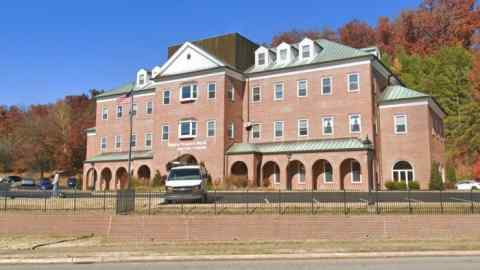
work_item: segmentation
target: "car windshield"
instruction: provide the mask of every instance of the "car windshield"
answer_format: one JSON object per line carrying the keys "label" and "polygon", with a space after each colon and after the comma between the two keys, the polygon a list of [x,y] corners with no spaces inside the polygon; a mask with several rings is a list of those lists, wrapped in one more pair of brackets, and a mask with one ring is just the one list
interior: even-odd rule
{"label": "car windshield", "polygon": [[193,169],[177,169],[171,170],[171,171],[168,178],[169,181],[188,180],[198,180],[201,178],[199,169],[195,169],[191,168]]}

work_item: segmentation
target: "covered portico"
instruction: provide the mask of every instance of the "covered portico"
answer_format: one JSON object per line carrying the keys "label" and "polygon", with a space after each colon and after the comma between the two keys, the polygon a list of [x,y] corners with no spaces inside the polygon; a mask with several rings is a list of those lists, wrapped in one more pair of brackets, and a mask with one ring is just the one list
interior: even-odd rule
{"label": "covered portico", "polygon": [[[248,144],[240,143],[232,145],[227,152],[228,175],[236,174],[243,172],[248,178],[251,185],[284,190],[368,190],[373,188],[372,144],[368,139],[362,140],[355,138],[343,138],[339,139],[329,139],[266,143],[258,144]],[[240,172],[239,168],[245,168]]]}

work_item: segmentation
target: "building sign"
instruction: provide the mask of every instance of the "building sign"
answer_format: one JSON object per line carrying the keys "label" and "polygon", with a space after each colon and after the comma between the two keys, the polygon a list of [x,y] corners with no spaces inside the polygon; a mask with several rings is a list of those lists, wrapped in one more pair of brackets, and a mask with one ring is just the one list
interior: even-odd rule
{"label": "building sign", "polygon": [[197,142],[179,143],[169,143],[167,147],[176,148],[177,151],[184,151],[199,150],[203,150],[207,148],[207,142],[205,141],[195,141]]}

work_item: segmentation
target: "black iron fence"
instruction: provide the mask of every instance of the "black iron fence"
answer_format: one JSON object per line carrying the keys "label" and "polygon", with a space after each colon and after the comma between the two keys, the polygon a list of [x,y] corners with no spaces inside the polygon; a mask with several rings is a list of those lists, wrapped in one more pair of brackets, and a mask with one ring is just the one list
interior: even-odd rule
{"label": "black iron fence", "polygon": [[323,214],[346,215],[408,214],[428,215],[433,214],[480,214],[480,192],[476,191],[375,191],[369,192],[347,191],[266,191],[245,190],[232,192],[228,191],[212,191],[208,193],[206,202],[178,199],[167,203],[164,192],[136,192],[132,190],[117,192],[83,192],[72,190],[55,194],[49,191],[6,191],[0,192],[0,212],[10,212],[19,211],[35,213],[82,213],[90,211],[98,213],[121,214],[168,215],[168,214],[197,215],[209,214],[214,215],[241,215],[264,214],[287,215],[318,215]]}

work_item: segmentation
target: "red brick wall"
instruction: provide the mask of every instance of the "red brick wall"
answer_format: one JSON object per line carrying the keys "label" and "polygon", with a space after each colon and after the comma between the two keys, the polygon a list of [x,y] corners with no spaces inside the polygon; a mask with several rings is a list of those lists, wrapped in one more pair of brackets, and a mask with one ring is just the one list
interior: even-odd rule
{"label": "red brick wall", "polygon": [[264,216],[257,215],[247,216],[242,215],[236,216],[121,216],[83,215],[76,216],[54,215],[39,215],[9,214],[0,216],[0,234],[40,234],[73,235],[91,233],[108,238],[112,240],[145,242],[173,240],[171,241],[220,241],[237,240],[248,241],[303,240],[362,240],[371,239],[386,240],[390,239],[409,240],[456,239],[480,239],[480,232],[476,228],[480,221],[480,216],[476,215],[468,216],[452,216],[448,215],[436,216],[405,216],[401,215],[387,216]]}

